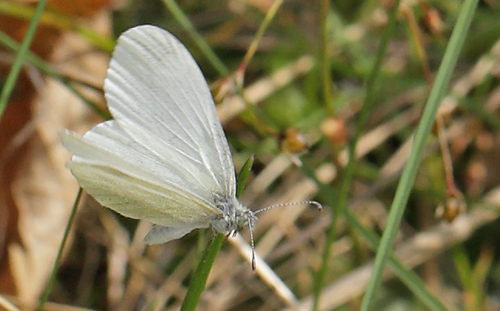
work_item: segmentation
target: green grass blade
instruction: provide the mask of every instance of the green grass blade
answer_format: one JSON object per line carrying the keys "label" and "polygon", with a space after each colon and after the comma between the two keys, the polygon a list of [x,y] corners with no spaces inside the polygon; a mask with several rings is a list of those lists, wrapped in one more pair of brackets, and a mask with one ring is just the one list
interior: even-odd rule
{"label": "green grass blade", "polygon": [[[41,24],[54,27],[63,30],[72,30],[80,34],[82,38],[83,38],[93,45],[106,52],[111,53],[115,44],[114,40],[105,37],[96,32],[83,23],[77,18],[47,9],[43,13],[40,19]],[[35,13],[35,9],[28,5],[19,3],[12,1],[0,1],[0,13],[3,14],[27,20],[32,20]]]}
{"label": "green grass blade", "polygon": [[252,155],[244,164],[239,174],[238,175],[237,184],[236,197],[240,197],[241,194],[246,185],[246,183],[252,167],[254,163],[254,156]]}
{"label": "green grass blade", "polygon": [[[200,262],[195,271],[190,283],[184,300],[180,310],[183,311],[193,311],[195,310],[205,286],[209,273],[224,240],[225,236],[219,233],[208,245],[202,257]],[[238,176],[238,183],[236,193],[240,195],[245,185],[255,158],[252,155],[245,163]]]}
{"label": "green grass blade", "polygon": [[7,78],[0,95],[0,119],[1,119],[13,90],[26,56],[28,52],[42,14],[46,4],[46,0],[40,0],[37,5],[34,16],[31,20],[25,36],[22,42],[18,53]]}
{"label": "green grass blade", "polygon": [[193,311],[195,310],[202,293],[205,287],[206,281],[216,256],[220,249],[224,240],[225,236],[219,233],[216,237],[214,237],[207,247],[198,266],[194,272],[194,275],[190,283],[184,300],[180,310],[183,311]]}
{"label": "green grass blade", "polygon": [[197,32],[195,28],[174,0],[162,0],[166,7],[167,7],[177,20],[186,30],[194,41],[210,62],[215,69],[216,69],[220,76],[224,76],[228,74],[229,70],[227,68],[214,52],[201,35]]}
{"label": "green grass blade", "polygon": [[[408,269],[397,259],[391,256],[389,259],[389,264],[397,276],[409,289],[429,310],[442,311],[447,311],[447,308],[441,303],[439,299],[432,295],[426,288],[425,284],[416,273]],[[364,239],[368,244],[371,249],[375,251],[379,245],[379,236],[371,230],[366,229],[356,216],[348,209],[344,213],[346,220]],[[335,195],[331,195],[331,189],[316,179],[313,171],[306,166],[302,166],[304,173],[316,183],[319,189],[320,196],[325,199],[324,203],[327,205],[332,205],[336,203]]]}
{"label": "green grass blade", "polygon": [[313,311],[318,309],[321,292],[324,285],[324,279],[328,272],[327,268],[330,257],[331,246],[335,240],[337,233],[337,221],[340,215],[342,215],[346,209],[351,181],[354,174],[356,161],[355,150],[359,139],[364,128],[373,104],[372,96],[384,57],[397,20],[396,15],[401,0],[397,0],[394,5],[387,27],[382,38],[380,47],[378,50],[374,66],[367,81],[367,90],[358,121],[356,125],[356,131],[349,145],[349,161],[341,177],[339,195],[337,200],[333,201],[333,205],[332,222],[330,226],[323,252],[321,266],[315,277],[315,284],[313,289],[314,297]]}
{"label": "green grass blade", "polygon": [[395,237],[404,212],[407,201],[416,176],[423,151],[432,128],[437,110],[442,99],[445,93],[464,41],[470,24],[473,17],[478,0],[466,0],[463,6],[447,47],[428,100],[425,106],[422,117],[417,129],[408,161],[404,169],[391,207],[387,225],[382,236],[381,242],[376,257],[372,274],[361,306],[361,310],[369,310],[375,298],[376,293],[381,284],[382,276],[385,267],[389,256],[392,252]]}
{"label": "green grass blade", "polygon": [[[447,311],[448,309],[441,303],[439,299],[434,296],[426,289],[426,285],[416,273],[408,269],[397,259],[391,256],[388,259],[390,267],[391,267],[396,275],[422,303],[424,305],[430,310],[441,311]],[[372,231],[367,230],[354,214],[350,210],[346,210],[345,215],[346,219],[352,227],[356,229],[363,237],[365,241],[367,241],[372,250],[376,250],[379,245],[379,236]]]}
{"label": "green grass blade", "polygon": [[[61,74],[49,64],[32,52],[28,51],[25,57],[25,61],[26,60],[46,75],[49,76],[64,85],[80,99],[84,102],[94,111],[99,115],[105,119],[111,119],[111,115],[106,111],[102,109],[97,105],[93,102],[88,99],[78,90],[70,82],[75,82],[90,88],[96,89],[94,86],[86,84],[80,81],[73,80]],[[4,32],[0,30],[0,44],[17,53],[18,53],[21,47],[15,40]]]}
{"label": "green grass blade", "polygon": [[50,277],[48,282],[40,299],[40,303],[37,310],[39,311],[43,311],[45,304],[48,300],[49,295],[52,287],[55,281],[59,265],[66,242],[68,238],[70,229],[74,221],[77,210],[78,205],[81,199],[83,192],[83,188],[80,188],[76,198],[69,218],[66,226],[62,241],[61,242],[58,251]]}

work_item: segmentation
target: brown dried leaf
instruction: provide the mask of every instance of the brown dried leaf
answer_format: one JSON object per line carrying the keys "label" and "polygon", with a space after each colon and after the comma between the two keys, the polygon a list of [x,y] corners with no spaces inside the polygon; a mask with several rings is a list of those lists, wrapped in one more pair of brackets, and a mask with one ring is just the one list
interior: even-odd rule
{"label": "brown dried leaf", "polygon": [[[70,155],[61,145],[58,132],[64,128],[87,130],[96,122],[95,114],[64,86],[48,78],[42,79],[37,71],[29,77],[38,77],[35,83],[39,92],[35,100],[31,100],[33,92],[22,87],[31,83],[18,84],[18,92],[21,96],[19,102],[11,102],[2,120],[1,129],[8,129],[7,134],[0,139],[0,148],[2,176],[2,191],[0,199],[0,216],[7,215],[0,224],[0,228],[9,228],[0,230],[0,238],[5,235],[3,251],[6,255],[0,262],[0,266],[9,266],[0,275],[1,290],[8,293],[17,294],[22,304],[31,305],[37,300],[48,279],[68,220],[78,187],[76,181],[64,167],[64,163],[69,159]],[[88,53],[94,50],[86,41],[71,33],[63,36],[54,48],[52,61],[60,66],[60,70],[72,76],[97,85],[102,85],[108,60],[108,56],[97,53]],[[109,17],[101,15],[91,22],[95,30],[102,33],[109,32]],[[81,89],[84,95],[97,102],[103,102],[100,92]]]}

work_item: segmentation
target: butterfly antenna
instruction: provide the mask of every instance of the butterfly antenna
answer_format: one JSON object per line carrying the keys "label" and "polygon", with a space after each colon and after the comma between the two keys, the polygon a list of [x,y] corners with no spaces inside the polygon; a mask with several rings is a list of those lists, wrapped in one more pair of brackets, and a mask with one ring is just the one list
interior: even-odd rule
{"label": "butterfly antenna", "polygon": [[254,243],[253,230],[251,225],[250,218],[248,222],[248,223],[250,235],[251,245],[252,254],[251,263],[252,270],[255,271],[256,267],[255,254],[255,247]]}
{"label": "butterfly antenna", "polygon": [[307,201],[294,202],[290,203],[282,203],[274,205],[269,206],[264,208],[262,208],[254,212],[254,214],[257,214],[274,208],[279,207],[285,207],[289,206],[300,205],[305,204],[312,205],[316,206],[319,211],[322,211],[323,207],[322,204],[316,201],[307,200]]}

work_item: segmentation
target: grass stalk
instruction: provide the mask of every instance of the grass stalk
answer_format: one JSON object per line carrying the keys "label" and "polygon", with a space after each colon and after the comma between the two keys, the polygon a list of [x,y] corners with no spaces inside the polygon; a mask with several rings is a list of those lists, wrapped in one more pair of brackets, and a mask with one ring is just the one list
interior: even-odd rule
{"label": "grass stalk", "polygon": [[396,15],[400,1],[397,0],[391,12],[389,22],[385,31],[379,48],[377,54],[374,65],[366,84],[366,94],[359,116],[355,133],[349,145],[349,160],[341,177],[339,194],[337,199],[333,202],[333,206],[332,220],[324,247],[321,266],[316,274],[314,288],[313,287],[314,301],[313,310],[318,310],[321,292],[324,285],[325,277],[328,272],[328,264],[331,254],[330,255],[331,246],[335,240],[337,235],[337,222],[339,217],[343,214],[346,209],[350,186],[354,172],[356,161],[356,156],[355,152],[358,141],[364,128],[373,104],[372,98],[375,88],[375,86],[385,54],[397,20]]}
{"label": "grass stalk", "polygon": [[32,42],[39,22],[45,7],[47,0],[40,0],[36,6],[35,13],[31,19],[27,30],[15,59],[1,92],[0,97],[0,119],[1,119],[6,108],[9,99],[14,89],[15,85],[23,64]]}
{"label": "grass stalk", "polygon": [[462,7],[456,24],[453,31],[437,74],[436,79],[423,112],[422,117],[417,129],[408,161],[403,171],[390,211],[387,224],[385,228],[375,260],[372,274],[364,297],[361,306],[361,310],[370,310],[375,298],[377,291],[380,286],[383,272],[389,257],[392,252],[394,242],[409,196],[411,190],[414,183],[420,162],[425,146],[432,129],[437,111],[441,101],[446,91],[460,52],[466,37],[467,32],[473,17],[478,0],[466,0]]}

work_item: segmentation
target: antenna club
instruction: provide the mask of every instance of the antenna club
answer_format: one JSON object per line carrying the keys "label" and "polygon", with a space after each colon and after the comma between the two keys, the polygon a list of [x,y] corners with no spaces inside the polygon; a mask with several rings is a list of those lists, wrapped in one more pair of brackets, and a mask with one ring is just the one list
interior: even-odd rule
{"label": "antenna club", "polygon": [[316,201],[306,201],[307,203],[308,204],[316,206],[316,208],[319,210],[317,211],[322,211],[323,209],[323,205],[320,203]]}

